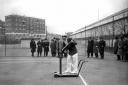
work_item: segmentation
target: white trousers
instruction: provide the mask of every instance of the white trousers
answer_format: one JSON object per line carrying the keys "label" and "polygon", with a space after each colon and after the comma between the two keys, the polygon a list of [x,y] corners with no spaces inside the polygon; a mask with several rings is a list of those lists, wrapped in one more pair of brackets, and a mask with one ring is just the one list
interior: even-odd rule
{"label": "white trousers", "polygon": [[67,62],[66,71],[64,72],[77,73],[78,73],[78,53],[77,53],[72,56],[68,54],[67,58]]}

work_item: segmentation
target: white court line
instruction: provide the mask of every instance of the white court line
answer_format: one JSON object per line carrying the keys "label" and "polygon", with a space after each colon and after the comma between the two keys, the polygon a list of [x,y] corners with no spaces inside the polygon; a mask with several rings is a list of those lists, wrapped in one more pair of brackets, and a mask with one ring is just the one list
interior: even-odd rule
{"label": "white court line", "polygon": [[79,76],[84,84],[84,85],[88,85],[83,77],[79,74]]}

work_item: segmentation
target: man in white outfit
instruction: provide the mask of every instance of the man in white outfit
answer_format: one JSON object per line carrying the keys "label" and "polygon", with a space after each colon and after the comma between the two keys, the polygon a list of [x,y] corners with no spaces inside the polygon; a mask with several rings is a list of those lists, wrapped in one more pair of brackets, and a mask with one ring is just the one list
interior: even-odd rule
{"label": "man in white outfit", "polygon": [[73,38],[69,38],[67,39],[68,45],[63,48],[62,51],[62,52],[66,50],[70,51],[68,53],[67,60],[67,64],[66,71],[63,73],[78,73],[78,67],[77,69],[78,65],[78,55],[76,45],[78,44],[73,40],[71,39]]}

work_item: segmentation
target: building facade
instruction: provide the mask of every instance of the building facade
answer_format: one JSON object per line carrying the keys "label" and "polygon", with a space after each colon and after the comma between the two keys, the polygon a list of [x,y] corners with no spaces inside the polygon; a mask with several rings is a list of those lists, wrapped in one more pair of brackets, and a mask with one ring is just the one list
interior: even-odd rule
{"label": "building facade", "polygon": [[41,19],[30,17],[23,16],[17,15],[7,15],[9,16],[5,16],[5,23],[6,33],[7,35],[11,35],[19,38],[26,38],[35,37],[33,38],[39,37],[37,38],[41,37],[40,38],[44,36],[45,36],[46,33],[45,28],[45,19]]}
{"label": "building facade", "polygon": [[101,20],[100,20],[89,25],[78,30],[73,33],[70,37],[77,39],[80,41],[80,39],[82,43],[82,41],[85,42],[88,38],[92,37],[90,38],[97,38],[102,37],[104,38],[106,42],[106,46],[109,47],[113,47],[114,45],[115,37],[118,36],[125,34],[127,34],[128,32],[128,8],[125,9],[120,11]]}
{"label": "building facade", "polygon": [[1,20],[0,21],[0,36],[5,34],[5,22]]}

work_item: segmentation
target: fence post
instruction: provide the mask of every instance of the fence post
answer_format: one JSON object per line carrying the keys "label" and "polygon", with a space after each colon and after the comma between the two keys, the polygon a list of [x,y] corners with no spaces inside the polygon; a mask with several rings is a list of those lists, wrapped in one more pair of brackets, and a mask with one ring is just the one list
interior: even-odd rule
{"label": "fence post", "polygon": [[113,48],[113,43],[115,35],[115,31],[114,22],[114,16],[111,18],[113,19],[112,22],[112,32],[113,30],[112,34],[113,38],[112,39],[112,44],[111,44]]}
{"label": "fence post", "polygon": [[85,27],[85,56],[86,54],[86,25]]}

